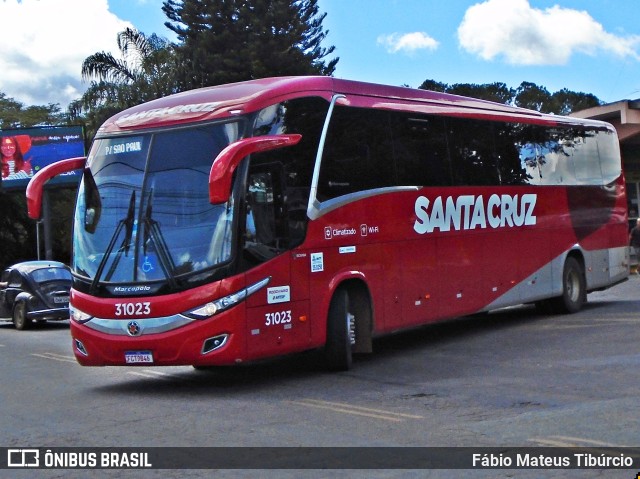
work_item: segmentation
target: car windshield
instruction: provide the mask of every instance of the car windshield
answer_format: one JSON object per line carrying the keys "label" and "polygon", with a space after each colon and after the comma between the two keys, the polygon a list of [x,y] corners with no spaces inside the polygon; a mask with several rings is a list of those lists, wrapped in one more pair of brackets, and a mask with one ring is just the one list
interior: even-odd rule
{"label": "car windshield", "polygon": [[171,281],[175,277],[205,270],[228,261],[231,256],[233,208],[232,200],[225,204],[212,205],[209,201],[208,182],[212,162],[220,151],[239,136],[239,122],[95,140],[79,190],[74,220],[73,270],[75,274],[91,280],[92,284]]}
{"label": "car windshield", "polygon": [[43,283],[49,281],[59,280],[72,281],[71,273],[67,269],[58,267],[48,267],[46,268],[36,269],[31,272],[31,275],[35,282],[39,283]]}

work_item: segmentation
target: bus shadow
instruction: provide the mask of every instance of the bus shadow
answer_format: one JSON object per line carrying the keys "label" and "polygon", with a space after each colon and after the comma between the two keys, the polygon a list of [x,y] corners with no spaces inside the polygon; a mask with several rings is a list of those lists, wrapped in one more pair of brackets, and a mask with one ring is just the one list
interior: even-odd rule
{"label": "bus shadow", "polygon": [[[343,373],[328,372],[324,365],[321,351],[311,351],[240,366],[218,367],[199,369],[182,370],[177,373],[143,377],[139,375],[125,381],[95,388],[99,391],[122,394],[175,396],[181,393],[224,396],[237,396],[246,392],[253,394],[263,388],[270,389],[289,383],[306,380],[312,381],[321,375],[349,375],[367,371],[389,361],[405,359],[418,352],[444,347],[449,343],[463,341],[467,338],[495,333],[508,328],[514,328],[544,320],[554,321],[565,316],[541,314],[533,305],[524,305],[488,313],[469,316],[422,326],[375,339],[373,354],[355,355],[353,370]],[[587,309],[597,309],[606,306],[607,302],[587,305]],[[135,375],[136,368],[127,370]]]}
{"label": "bus shadow", "polygon": [[[175,397],[182,393],[192,396],[196,394],[236,397],[244,392],[253,394],[263,388],[271,389],[287,382],[313,378],[319,375],[328,374],[322,363],[320,351],[310,351],[244,365],[186,369],[176,373],[165,374],[154,376],[127,376],[125,381],[98,387],[92,390],[109,393],[130,394],[150,396],[165,395]],[[129,370],[133,375],[136,371]]]}

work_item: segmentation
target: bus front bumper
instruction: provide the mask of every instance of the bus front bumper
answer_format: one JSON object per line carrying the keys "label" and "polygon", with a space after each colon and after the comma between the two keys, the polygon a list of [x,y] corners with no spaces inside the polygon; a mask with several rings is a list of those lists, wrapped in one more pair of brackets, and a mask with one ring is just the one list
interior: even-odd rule
{"label": "bus front bumper", "polygon": [[213,365],[230,365],[242,363],[246,356],[243,335],[238,333],[238,325],[243,324],[237,307],[218,316],[205,320],[188,320],[172,329],[160,326],[158,320],[154,318],[145,319],[111,320],[102,319],[90,325],[91,321],[84,324],[71,320],[71,331],[74,355],[80,364],[86,366],[127,366],[184,365],[204,366]]}

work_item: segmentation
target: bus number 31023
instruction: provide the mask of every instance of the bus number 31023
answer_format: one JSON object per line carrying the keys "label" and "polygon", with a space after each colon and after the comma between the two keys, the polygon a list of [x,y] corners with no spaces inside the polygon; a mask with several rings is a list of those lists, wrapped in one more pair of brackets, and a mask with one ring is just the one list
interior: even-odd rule
{"label": "bus number 31023", "polygon": [[268,326],[283,324],[291,323],[292,319],[291,310],[285,310],[287,311],[282,311],[270,313],[265,313],[265,325]]}
{"label": "bus number 31023", "polygon": [[130,303],[116,303],[115,305],[116,309],[115,314],[116,317],[122,316],[143,315],[150,315],[151,313],[150,302],[132,302]]}

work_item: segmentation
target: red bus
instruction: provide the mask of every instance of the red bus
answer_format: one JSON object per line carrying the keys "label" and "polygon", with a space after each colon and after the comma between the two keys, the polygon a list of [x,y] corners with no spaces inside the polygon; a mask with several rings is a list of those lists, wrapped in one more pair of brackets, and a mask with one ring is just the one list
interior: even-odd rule
{"label": "red bus", "polygon": [[289,77],[258,80],[188,91],[140,105],[113,116],[99,129],[87,159],[72,159],[52,166],[32,180],[27,193],[31,217],[39,217],[41,187],[47,179],[66,170],[83,169],[73,223],[71,330],[74,354],[81,365],[231,365],[312,349],[323,349],[328,367],[336,371],[350,368],[354,352],[371,352],[373,338],[399,330],[516,304],[533,303],[552,311],[575,312],[585,303],[587,294],[626,280],[629,272],[625,186],[616,131],[607,123],[555,116],[484,101],[433,92],[320,77]]}

